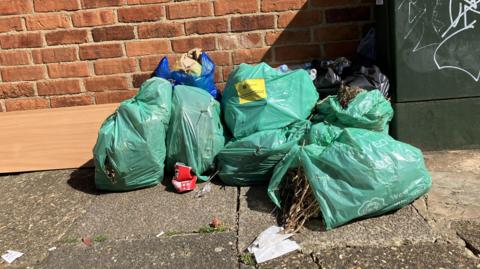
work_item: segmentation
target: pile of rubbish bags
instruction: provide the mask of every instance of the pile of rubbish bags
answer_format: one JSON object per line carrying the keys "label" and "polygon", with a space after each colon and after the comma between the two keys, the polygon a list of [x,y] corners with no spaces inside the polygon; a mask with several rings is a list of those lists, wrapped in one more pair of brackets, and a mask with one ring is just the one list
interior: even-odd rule
{"label": "pile of rubbish bags", "polygon": [[[385,91],[367,88],[352,98],[345,108],[334,94],[320,99],[323,88],[317,86],[320,74],[312,80],[311,72],[303,69],[291,70],[280,70],[263,63],[256,65],[241,64],[231,73],[221,98],[213,82],[214,64],[206,53],[194,50],[182,57],[179,70],[169,71],[167,58],[162,59],[153,77],[144,83],[135,97],[121,103],[119,109],[102,124],[94,151],[96,185],[98,189],[110,191],[127,191],[157,184],[164,179],[164,170],[170,174],[177,162],[189,166],[199,180],[206,181],[215,173],[226,185],[243,186],[268,183],[268,195],[277,206],[282,207],[280,191],[288,170],[302,168],[320,208],[325,228],[332,229],[356,219],[378,215],[404,206],[427,192],[431,186],[431,178],[425,166],[421,150],[396,140],[388,135],[388,126],[393,116],[393,110]],[[334,76],[337,71],[331,64],[327,68]]]}

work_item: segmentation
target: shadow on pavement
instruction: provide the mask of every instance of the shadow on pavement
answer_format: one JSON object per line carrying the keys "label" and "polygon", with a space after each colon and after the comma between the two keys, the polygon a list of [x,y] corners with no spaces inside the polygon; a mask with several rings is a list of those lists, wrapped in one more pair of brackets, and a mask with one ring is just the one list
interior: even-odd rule
{"label": "shadow on pavement", "polygon": [[94,178],[94,169],[92,168],[81,168],[74,170],[70,175],[70,177],[67,182],[72,188],[85,193],[90,194],[98,195],[102,193],[97,190],[96,190]]}

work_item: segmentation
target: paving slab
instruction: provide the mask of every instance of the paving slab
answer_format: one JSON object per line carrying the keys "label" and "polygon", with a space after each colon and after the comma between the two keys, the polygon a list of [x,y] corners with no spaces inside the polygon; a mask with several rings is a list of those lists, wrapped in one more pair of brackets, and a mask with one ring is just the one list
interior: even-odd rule
{"label": "paving slab", "polygon": [[180,235],[168,237],[164,236],[159,238],[137,239],[105,241],[88,247],[81,244],[73,245],[64,245],[51,252],[47,259],[41,264],[40,268],[161,268],[238,268],[238,258],[236,254],[236,248],[235,244],[236,236],[236,232],[227,232],[223,233]]}
{"label": "paving slab", "polygon": [[457,221],[452,224],[452,229],[454,229],[459,237],[464,240],[468,249],[475,255],[480,256],[480,220],[475,221]]}
{"label": "paving slab", "polygon": [[480,219],[480,174],[469,172],[431,172],[433,183],[432,188],[428,194],[427,205],[429,216],[436,220],[446,219],[449,220],[471,220]]}
{"label": "paving slab", "polygon": [[[47,249],[64,235],[76,218],[83,214],[95,197],[94,188],[89,180],[91,173],[87,170],[59,170],[53,171],[17,174],[0,177],[0,249],[1,255],[8,250],[15,250],[25,253],[22,257],[15,261],[13,265],[22,267],[40,262],[48,253]],[[0,259],[0,265],[5,261]],[[77,191],[81,189],[86,191]]]}
{"label": "paving slab", "polygon": [[[382,216],[358,221],[345,225],[329,231],[325,231],[320,219],[316,219],[307,223],[304,229],[294,236],[294,239],[301,244],[304,253],[309,253],[314,251],[337,247],[354,246],[382,246],[399,245],[408,242],[412,243],[427,242],[435,242],[436,236],[428,224],[411,204],[406,207]],[[271,213],[274,206],[266,195],[266,188],[256,187],[242,188],[240,194],[239,229],[239,250],[243,250],[255,239],[258,234],[269,226],[278,224],[275,216]]]}
{"label": "paving slab", "polygon": [[393,246],[410,243],[435,242],[436,236],[426,221],[420,216],[412,205],[408,206],[388,214],[377,217],[356,221],[329,231],[325,231],[320,220],[313,220],[306,224],[306,228],[293,237],[301,244],[304,252],[323,250],[325,249],[352,246]]}
{"label": "paving slab", "polygon": [[[219,218],[226,228],[234,230],[236,225],[237,211],[237,187],[225,187],[213,184],[211,192],[200,198],[195,198],[196,191],[179,194],[160,184],[154,187],[127,192],[100,194],[90,206],[82,217],[77,219],[69,232],[68,236],[79,236],[86,235],[95,236],[102,235],[108,238],[119,239],[144,238],[156,235],[163,231],[167,233],[186,232],[193,232],[207,226],[215,216]],[[202,188],[205,183],[197,185],[197,190]]]}
{"label": "paving slab", "polygon": [[244,251],[263,230],[273,225],[277,225],[276,217],[273,213],[275,206],[270,200],[267,195],[267,186],[259,185],[260,186],[246,187],[242,187],[240,191],[239,204],[238,235],[238,248],[240,252]]}
{"label": "paving slab", "polygon": [[323,268],[425,268],[480,268],[480,260],[467,255],[463,249],[453,245],[443,244],[419,244],[417,245],[407,245],[384,247],[356,247],[327,249],[313,254],[317,263]]}
{"label": "paving slab", "polygon": [[470,172],[480,174],[480,150],[458,150],[454,151],[444,151],[424,152],[424,156],[427,167],[429,171],[438,172]]}
{"label": "paving slab", "polygon": [[297,252],[293,252],[293,253],[283,256],[273,260],[262,263],[257,265],[257,268],[265,268],[263,269],[272,268],[276,268],[289,269],[293,268],[312,269],[316,269],[320,268],[318,264],[314,262],[313,256]]}

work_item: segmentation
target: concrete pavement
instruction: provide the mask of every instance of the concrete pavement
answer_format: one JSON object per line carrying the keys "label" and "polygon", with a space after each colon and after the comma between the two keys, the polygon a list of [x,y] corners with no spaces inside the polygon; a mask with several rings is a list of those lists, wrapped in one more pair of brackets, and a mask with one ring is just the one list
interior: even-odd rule
{"label": "concrete pavement", "polygon": [[[93,171],[89,169],[78,169],[17,174],[0,176],[0,254],[10,249],[25,252],[23,256],[10,265],[0,260],[0,268],[193,268],[245,268],[248,255],[242,254],[244,250],[259,233],[270,225],[276,224],[273,205],[266,196],[266,186],[259,186],[247,188],[225,187],[220,184],[213,184],[212,191],[202,198],[195,198],[195,192],[177,194],[162,185],[125,193],[102,193],[95,190],[93,182]],[[404,268],[408,267],[457,268],[480,268],[480,194],[480,151],[426,152],[426,160],[433,177],[433,188],[427,196],[404,208],[383,216],[354,222],[330,231],[324,231],[319,220],[312,220],[293,238],[302,245],[302,251],[256,266],[262,268]],[[225,224],[219,233],[204,229],[215,216]],[[79,240],[85,236],[92,238],[92,246],[87,246]]]}

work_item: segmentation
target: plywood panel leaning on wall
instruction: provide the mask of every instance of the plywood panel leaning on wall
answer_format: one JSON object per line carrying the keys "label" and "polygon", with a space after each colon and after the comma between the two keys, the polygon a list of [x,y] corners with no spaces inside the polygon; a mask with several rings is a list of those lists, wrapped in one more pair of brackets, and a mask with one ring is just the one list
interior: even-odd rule
{"label": "plywood panel leaning on wall", "polygon": [[0,113],[0,123],[2,127],[0,134],[0,173],[58,169],[76,168],[84,166],[92,167],[92,149],[95,143],[99,129],[104,119],[116,110],[117,104],[72,107],[53,109],[47,109],[6,113]]}

